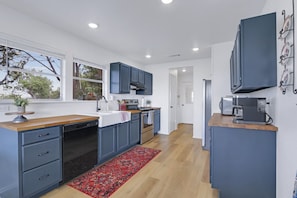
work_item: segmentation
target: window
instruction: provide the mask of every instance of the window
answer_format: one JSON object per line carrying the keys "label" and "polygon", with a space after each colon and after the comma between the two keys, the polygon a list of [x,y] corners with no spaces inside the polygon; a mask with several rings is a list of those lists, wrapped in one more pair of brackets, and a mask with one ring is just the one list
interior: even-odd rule
{"label": "window", "polygon": [[103,94],[103,69],[100,68],[94,64],[90,64],[90,63],[85,64],[75,60],[73,63],[73,99],[80,100],[96,100],[96,98],[102,96]]}
{"label": "window", "polygon": [[62,67],[62,60],[61,58],[50,55],[45,51],[39,50],[34,50],[21,49],[5,45],[0,45],[0,99],[10,99],[14,95],[21,95],[26,98],[39,99],[61,99],[61,92],[60,94],[62,77],[61,71]]}

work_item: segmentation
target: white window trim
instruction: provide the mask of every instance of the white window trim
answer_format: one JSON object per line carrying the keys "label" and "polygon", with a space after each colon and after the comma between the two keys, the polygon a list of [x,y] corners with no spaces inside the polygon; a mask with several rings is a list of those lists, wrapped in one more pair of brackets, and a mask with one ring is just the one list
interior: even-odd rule
{"label": "white window trim", "polygon": [[[40,74],[58,77],[61,79],[60,92],[60,99],[30,99],[30,103],[38,103],[39,101],[46,102],[60,102],[65,100],[63,91],[64,91],[64,79],[65,81],[64,69],[66,66],[65,62],[66,58],[66,53],[62,53],[61,50],[45,45],[27,40],[25,39],[14,36],[9,35],[2,33],[0,33],[0,43],[1,45],[22,50],[26,50],[41,54],[47,56],[52,56],[61,59],[61,68],[62,66],[60,75],[52,74],[48,73],[36,72],[30,71],[25,69],[21,69],[9,68],[6,66],[0,66],[0,70],[1,69],[13,71],[22,71],[27,73],[36,74]],[[7,101],[11,101],[9,100],[4,100]]]}
{"label": "white window trim", "polygon": [[[72,66],[74,62],[85,65],[100,69],[101,69],[103,73],[102,74],[102,80],[98,80],[82,78],[73,76],[73,71],[72,74],[72,79],[75,80],[83,80],[92,82],[101,83],[102,83],[102,95],[106,95],[107,93],[107,80],[106,75],[107,77],[107,71],[106,66],[97,64],[92,62],[87,61],[77,58],[73,58]],[[77,100],[73,99],[73,100],[78,101],[80,100]],[[72,85],[73,87],[73,84]],[[72,94],[73,96],[73,93]]]}

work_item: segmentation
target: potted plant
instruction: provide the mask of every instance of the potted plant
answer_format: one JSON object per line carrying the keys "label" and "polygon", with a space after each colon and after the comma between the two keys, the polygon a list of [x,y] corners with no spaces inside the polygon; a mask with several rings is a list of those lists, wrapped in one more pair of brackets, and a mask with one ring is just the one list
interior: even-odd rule
{"label": "potted plant", "polygon": [[20,113],[24,113],[25,111],[26,104],[27,106],[28,104],[28,100],[27,98],[23,98],[19,95],[15,95],[14,98],[14,103],[17,107],[17,111]]}

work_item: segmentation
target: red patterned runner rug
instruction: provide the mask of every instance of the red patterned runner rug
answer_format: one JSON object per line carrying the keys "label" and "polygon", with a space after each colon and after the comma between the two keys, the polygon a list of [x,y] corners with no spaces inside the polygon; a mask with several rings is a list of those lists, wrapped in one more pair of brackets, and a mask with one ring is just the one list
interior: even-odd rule
{"label": "red patterned runner rug", "polygon": [[68,185],[82,192],[95,198],[104,198],[108,197],[127,181],[143,167],[158,154],[160,150],[153,149],[140,146],[136,146],[128,151],[116,157],[102,165],[94,168],[82,175],[68,183]]}

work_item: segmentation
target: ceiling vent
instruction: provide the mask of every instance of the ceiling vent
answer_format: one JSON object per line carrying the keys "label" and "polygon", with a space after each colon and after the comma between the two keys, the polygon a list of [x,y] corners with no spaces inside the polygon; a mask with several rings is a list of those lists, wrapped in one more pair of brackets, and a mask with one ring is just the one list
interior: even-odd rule
{"label": "ceiling vent", "polygon": [[182,55],[179,54],[174,54],[172,55],[168,56],[170,57],[178,57]]}

